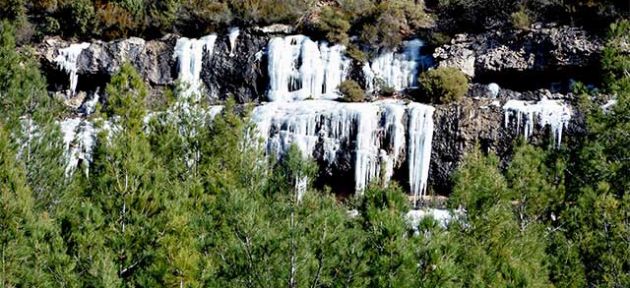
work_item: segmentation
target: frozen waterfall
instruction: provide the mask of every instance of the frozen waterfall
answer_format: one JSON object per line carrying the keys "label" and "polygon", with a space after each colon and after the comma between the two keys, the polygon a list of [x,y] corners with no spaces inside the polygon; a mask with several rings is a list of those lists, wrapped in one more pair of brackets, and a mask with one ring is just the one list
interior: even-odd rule
{"label": "frozen waterfall", "polygon": [[265,104],[254,109],[252,119],[256,124],[261,137],[265,140],[267,154],[280,156],[288,150],[291,144],[296,144],[305,156],[312,157],[319,155],[321,160],[327,165],[332,165],[338,162],[345,152],[349,152],[353,160],[355,191],[362,192],[370,182],[380,180],[386,183],[391,179],[395,168],[399,167],[407,160],[409,171],[411,192],[417,196],[423,193],[427,182],[432,140],[433,128],[432,116],[434,107],[416,103],[405,104],[401,101],[386,100],[369,103],[342,103],[326,100],[308,100],[296,102],[273,102]]}
{"label": "frozen waterfall", "polygon": [[199,95],[203,85],[201,78],[201,74],[203,65],[203,57],[205,51],[211,58],[218,35],[212,34],[198,39],[191,39],[183,37],[177,40],[173,57],[178,60],[178,69],[179,73],[178,78],[181,82],[187,86],[184,94],[188,96]]}
{"label": "frozen waterfall", "polygon": [[417,79],[421,70],[427,67],[431,64],[431,57],[421,54],[421,49],[424,45],[424,42],[418,39],[414,39],[409,41],[405,41],[402,52],[387,52],[380,55],[364,65],[362,70],[365,78],[366,86],[368,92],[376,92],[383,86],[391,87],[398,91],[408,88],[417,87],[418,85]]}
{"label": "frozen waterfall", "polygon": [[96,131],[92,123],[84,119],[78,118],[64,119],[59,123],[63,137],[63,141],[65,150],[66,166],[65,173],[67,178],[74,172],[79,165],[80,161],[85,163],[87,172],[87,166],[92,160],[92,151],[94,146],[96,135]]}
{"label": "frozen waterfall", "polygon": [[346,79],[351,62],[348,58],[343,55],[346,47],[339,45],[330,46],[325,42],[317,43],[302,35],[271,38],[267,48],[268,62],[268,69],[270,81],[268,95],[269,101],[289,101],[310,99],[332,99],[340,97],[336,91],[339,84]]}
{"label": "frozen waterfall", "polygon": [[78,58],[82,51],[86,49],[90,46],[90,43],[80,43],[76,44],[72,44],[66,48],[59,49],[58,55],[55,60],[59,68],[69,74],[70,90],[72,95],[76,94],[76,90],[78,82],[78,69],[77,64]]}
{"label": "frozen waterfall", "polygon": [[503,107],[505,115],[504,123],[506,128],[510,125],[511,121],[516,121],[517,134],[522,130],[526,140],[533,132],[537,120],[539,126],[543,127],[549,125],[557,146],[561,144],[563,130],[568,124],[571,118],[571,109],[562,100],[550,100],[544,98],[538,102],[517,100],[510,100],[505,103]]}

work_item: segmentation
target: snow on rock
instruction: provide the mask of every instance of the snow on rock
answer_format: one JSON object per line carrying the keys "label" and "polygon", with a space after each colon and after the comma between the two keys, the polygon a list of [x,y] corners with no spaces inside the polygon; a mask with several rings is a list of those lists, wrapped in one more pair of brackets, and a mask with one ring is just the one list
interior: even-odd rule
{"label": "snow on rock", "polygon": [[229,29],[228,36],[229,41],[230,45],[230,49],[229,54],[230,57],[234,57],[235,56],[234,52],[236,49],[236,47],[237,39],[240,34],[240,29],[237,27],[233,27]]}
{"label": "snow on rock", "polygon": [[217,37],[216,33],[197,39],[191,39],[183,37],[177,40],[173,57],[178,60],[178,68],[179,74],[178,79],[187,86],[184,94],[190,96],[197,95],[198,97],[204,84],[201,79],[201,73],[203,66],[203,57],[205,52],[211,57],[213,53],[215,44]]}
{"label": "snow on rock", "polygon": [[361,193],[371,181],[381,180],[386,183],[392,177],[395,167],[400,167],[406,158],[410,172],[409,176],[411,192],[416,195],[424,193],[426,185],[430,160],[433,123],[432,119],[433,107],[417,103],[406,104],[401,101],[387,100],[368,103],[342,103],[326,100],[309,100],[296,102],[273,102],[265,104],[254,109],[252,119],[256,125],[260,136],[265,142],[267,154],[279,156],[284,154],[293,143],[308,157],[318,157],[327,165],[334,165],[344,152],[351,152],[353,159],[355,190]]}
{"label": "snow on rock", "polygon": [[505,120],[505,128],[509,127],[511,122],[515,121],[516,129],[518,134],[522,130],[526,139],[533,133],[536,121],[540,127],[550,126],[552,135],[558,147],[561,143],[563,130],[568,124],[571,118],[572,113],[570,107],[561,100],[551,100],[544,98],[538,102],[517,100],[509,100],[503,105]]}
{"label": "snow on rock", "polygon": [[418,39],[409,40],[404,42],[402,53],[394,52],[387,52],[382,54],[365,64],[362,69],[365,79],[367,91],[371,93],[377,91],[383,85],[393,88],[398,91],[408,88],[417,87],[419,72],[430,65],[431,61],[430,56],[421,54],[421,49],[424,45],[424,42]]}
{"label": "snow on rock", "polygon": [[272,38],[267,46],[268,64],[268,70],[270,81],[269,89],[267,96],[270,101],[289,101],[310,99],[334,99],[339,97],[337,90],[338,85],[347,78],[351,61],[343,55],[345,47],[341,45],[329,46],[327,42],[316,43],[306,36],[299,35]]}
{"label": "snow on rock", "polygon": [[59,49],[58,56],[54,59],[59,68],[69,74],[70,90],[72,96],[76,93],[76,89],[78,82],[78,71],[77,64],[78,58],[82,51],[86,49],[90,46],[90,43],[78,43],[76,44],[72,44],[66,48]]}

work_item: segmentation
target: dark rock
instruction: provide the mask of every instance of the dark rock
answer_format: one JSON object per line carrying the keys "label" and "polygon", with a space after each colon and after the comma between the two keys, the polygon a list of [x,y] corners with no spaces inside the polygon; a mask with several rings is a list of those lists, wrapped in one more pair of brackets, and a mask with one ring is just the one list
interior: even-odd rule
{"label": "dark rock", "polygon": [[224,100],[230,95],[234,96],[239,103],[244,103],[259,100],[264,94],[267,87],[267,67],[263,57],[265,48],[269,39],[266,35],[257,35],[250,33],[246,30],[241,32],[237,39],[233,55],[230,55],[230,44],[227,34],[221,34],[215,44],[213,56],[204,58],[204,67],[201,76],[208,89],[211,100]]}
{"label": "dark rock", "polygon": [[[434,56],[439,66],[451,66],[459,68],[469,76],[498,71],[542,71],[546,70],[555,71],[568,67],[589,67],[599,62],[599,55],[603,48],[602,40],[579,28],[567,26],[540,25],[527,32],[517,31],[510,31],[506,33],[487,32],[477,35],[460,34],[455,36],[450,44],[436,48]],[[474,62],[474,69],[471,69],[470,62]]]}

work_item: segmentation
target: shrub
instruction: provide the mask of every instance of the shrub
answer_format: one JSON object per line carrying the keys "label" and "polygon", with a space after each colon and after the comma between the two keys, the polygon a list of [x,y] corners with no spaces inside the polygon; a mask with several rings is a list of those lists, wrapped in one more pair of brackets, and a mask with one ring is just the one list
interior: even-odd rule
{"label": "shrub", "polygon": [[513,26],[518,29],[524,30],[528,30],[531,24],[531,21],[528,14],[522,9],[518,11],[511,14],[511,21]]}
{"label": "shrub", "polygon": [[368,61],[368,55],[363,51],[356,45],[350,44],[347,48],[346,52],[349,57],[359,62],[364,63]]}
{"label": "shrub", "polygon": [[333,8],[329,6],[322,8],[319,20],[317,24],[318,30],[325,34],[326,39],[330,42],[342,44],[347,46],[348,40],[348,32],[350,28],[350,23],[345,19],[345,15],[340,11]]}
{"label": "shrub", "polygon": [[109,3],[100,9],[97,16],[100,23],[101,24],[99,28],[102,29],[105,38],[113,39],[127,36],[136,29],[138,24],[130,12],[116,4]]}
{"label": "shrub", "polygon": [[339,92],[343,95],[343,100],[347,102],[363,102],[365,99],[365,92],[357,82],[352,80],[346,80],[341,83],[338,88]]}
{"label": "shrub", "polygon": [[61,26],[68,36],[85,36],[92,32],[91,29],[94,25],[94,21],[96,14],[94,7],[90,0],[78,0],[72,1],[65,2],[64,6],[60,9],[62,15],[58,18],[62,21]]}
{"label": "shrub", "polygon": [[419,80],[425,94],[431,99],[432,103],[440,103],[445,104],[455,102],[461,100],[467,91],[468,87],[468,79],[463,72],[456,68],[450,67],[442,67],[435,69],[424,72],[420,75]]}

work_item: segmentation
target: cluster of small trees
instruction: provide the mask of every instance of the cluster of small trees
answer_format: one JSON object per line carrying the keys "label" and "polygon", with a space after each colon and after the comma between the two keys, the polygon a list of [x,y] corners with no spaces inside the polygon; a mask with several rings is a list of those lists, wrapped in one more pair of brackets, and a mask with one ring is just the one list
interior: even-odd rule
{"label": "cluster of small trees", "polygon": [[455,187],[449,200],[450,208],[464,207],[467,212],[444,227],[430,218],[411,228],[402,217],[410,206],[403,191],[395,183],[387,188],[371,186],[363,196],[341,203],[329,192],[310,189],[305,193],[296,184],[314,179],[317,168],[294,147],[280,161],[266,162],[256,142],[247,137],[252,131],[246,116],[240,115],[231,100],[210,125],[191,109],[173,106],[170,115],[157,113],[147,125],[143,97],[147,95],[145,86],[132,66],[125,64],[107,87],[107,103],[98,115],[116,123],[119,129],[99,136],[87,174],[78,169],[71,178],[65,175],[61,136],[56,121],[61,111],[45,91],[46,84],[29,54],[16,53],[13,29],[5,22],[0,29],[0,241],[0,286],[7,287],[234,287],[451,287],[474,286],[513,287],[586,287],[591,286],[630,287],[630,226],[629,161],[630,61],[622,46],[628,43],[629,24],[621,21],[613,30],[604,61],[608,92],[615,95],[618,103],[606,114],[584,94],[582,107],[587,116],[587,134],[572,143],[572,150],[545,150],[520,143],[506,171],[500,171],[496,157],[471,150],[454,178]]}
{"label": "cluster of small trees", "polygon": [[192,36],[217,30],[229,25],[264,25],[274,23],[294,24],[301,32],[328,39],[333,42],[347,44],[351,35],[357,36],[358,40],[370,48],[389,48],[397,46],[405,38],[421,33],[434,42],[439,43],[447,40],[449,34],[491,28],[515,26],[526,30],[533,21],[551,21],[598,28],[605,27],[615,19],[630,13],[627,1],[555,0],[514,1],[510,0],[441,0],[437,1],[393,0],[386,1],[360,0],[319,1],[313,0],[153,0],[38,0],[34,1],[16,0],[0,0],[0,14],[19,23],[19,40],[26,41],[46,35],[86,38],[95,37],[108,39],[132,36],[155,38],[173,32]]}

